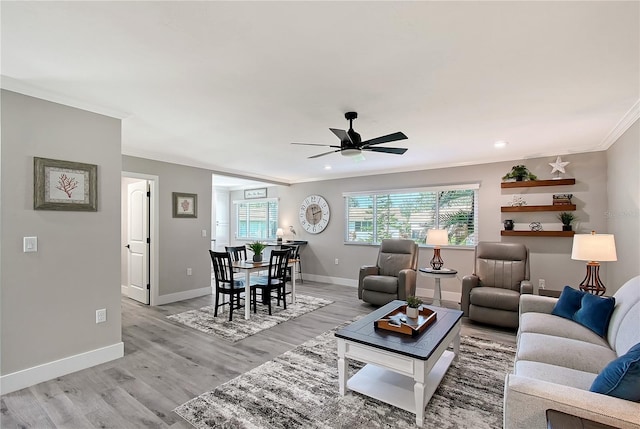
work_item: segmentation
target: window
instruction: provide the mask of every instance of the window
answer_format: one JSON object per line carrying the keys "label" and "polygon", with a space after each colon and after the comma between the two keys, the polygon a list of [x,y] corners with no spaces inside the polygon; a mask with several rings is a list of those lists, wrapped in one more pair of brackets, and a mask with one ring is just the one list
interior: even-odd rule
{"label": "window", "polygon": [[237,239],[264,240],[276,239],[276,233],[278,226],[278,203],[277,199],[262,199],[264,200],[238,201],[233,201],[236,208]]}
{"label": "window", "polygon": [[477,243],[477,213],[479,184],[470,184],[410,190],[382,191],[359,193],[344,193],[347,223],[346,221],[345,243],[359,243],[378,244],[385,238],[408,238],[424,245],[428,228],[444,229],[448,231],[450,245],[473,246]]}

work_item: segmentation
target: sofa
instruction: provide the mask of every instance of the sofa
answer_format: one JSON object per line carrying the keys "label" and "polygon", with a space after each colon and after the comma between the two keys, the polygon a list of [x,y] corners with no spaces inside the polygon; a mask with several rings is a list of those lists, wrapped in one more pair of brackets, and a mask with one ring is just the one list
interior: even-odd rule
{"label": "sofa", "polygon": [[517,337],[517,349],[513,372],[506,376],[504,392],[504,429],[542,429],[547,427],[545,414],[548,409],[555,410],[599,423],[620,428],[640,428],[640,403],[590,391],[592,384],[607,365],[633,348],[640,342],[640,275],[628,281],[613,295],[615,303],[603,338],[575,321],[552,314],[559,299],[535,295],[522,295],[520,299],[519,326]]}

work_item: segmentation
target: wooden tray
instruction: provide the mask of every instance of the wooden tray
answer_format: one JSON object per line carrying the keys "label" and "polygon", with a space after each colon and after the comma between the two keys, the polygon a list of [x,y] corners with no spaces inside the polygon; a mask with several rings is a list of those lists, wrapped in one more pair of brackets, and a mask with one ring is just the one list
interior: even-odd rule
{"label": "wooden tray", "polygon": [[415,337],[425,330],[436,321],[437,313],[430,309],[424,307],[420,309],[418,318],[410,318],[406,316],[406,304],[399,307],[382,318],[378,320],[374,321],[374,328],[381,329],[408,335]]}

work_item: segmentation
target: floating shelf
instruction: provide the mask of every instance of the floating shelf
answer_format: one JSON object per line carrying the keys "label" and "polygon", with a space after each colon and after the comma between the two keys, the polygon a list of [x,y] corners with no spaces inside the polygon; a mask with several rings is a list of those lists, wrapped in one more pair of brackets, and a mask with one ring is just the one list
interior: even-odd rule
{"label": "floating shelf", "polygon": [[525,236],[548,237],[573,237],[576,231],[528,231],[520,230],[522,231],[514,230],[501,230],[501,236]]}
{"label": "floating shelf", "polygon": [[553,211],[576,211],[576,204],[570,204],[568,205],[543,205],[521,206],[501,206],[501,212],[530,212]]}
{"label": "floating shelf", "polygon": [[569,179],[547,180],[533,180],[529,181],[501,182],[501,188],[512,188],[531,187],[550,186],[573,185],[575,184],[575,178],[567,178]]}

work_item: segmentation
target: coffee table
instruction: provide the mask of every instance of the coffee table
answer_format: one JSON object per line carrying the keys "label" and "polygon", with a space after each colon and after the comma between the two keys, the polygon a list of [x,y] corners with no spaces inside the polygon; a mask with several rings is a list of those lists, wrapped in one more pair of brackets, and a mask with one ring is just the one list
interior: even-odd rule
{"label": "coffee table", "polygon": [[[423,427],[425,407],[454,359],[458,360],[462,311],[430,306],[426,306],[437,312],[437,321],[418,336],[413,338],[409,336],[389,331],[374,328],[374,322],[407,302],[399,300],[395,300],[348,326],[336,332],[338,353],[339,392],[343,397],[349,389],[355,391],[416,414],[416,423],[418,427]],[[367,363],[364,367],[347,380],[348,359]],[[453,344],[453,352],[446,349]]]}

